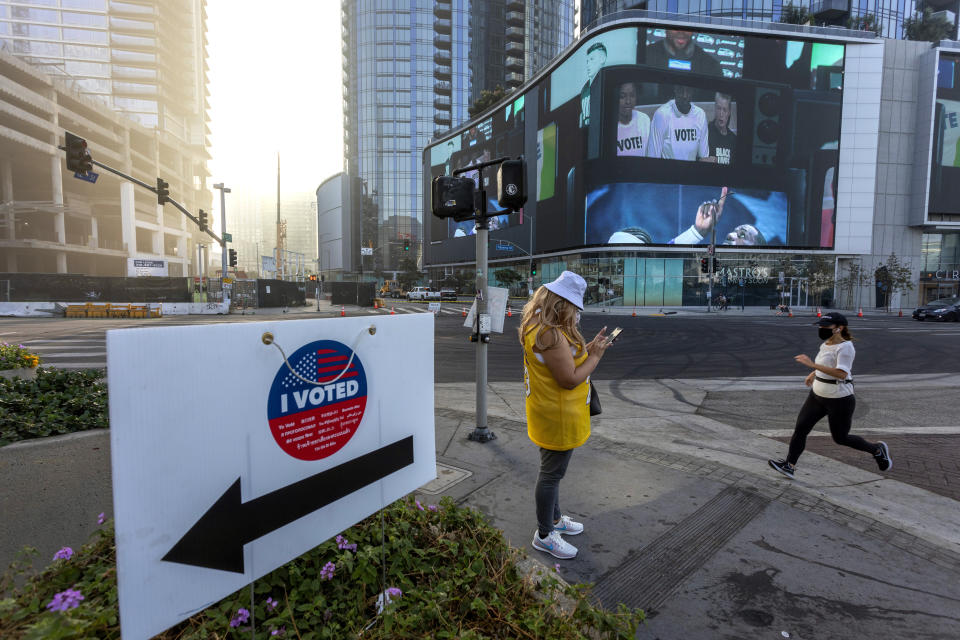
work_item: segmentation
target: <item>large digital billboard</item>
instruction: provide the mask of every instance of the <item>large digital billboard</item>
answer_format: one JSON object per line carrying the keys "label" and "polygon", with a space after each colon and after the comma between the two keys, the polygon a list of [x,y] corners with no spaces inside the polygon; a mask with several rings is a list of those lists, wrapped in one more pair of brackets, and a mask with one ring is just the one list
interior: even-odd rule
{"label": "large digital billboard", "polygon": [[[700,245],[709,243],[713,232],[719,245],[825,248],[833,247],[843,81],[844,44],[714,32],[697,32],[642,26],[617,26],[588,37],[520,98],[526,104],[522,130],[506,135],[503,114],[495,112],[474,126],[489,122],[489,141],[501,139],[502,155],[528,154],[528,201],[523,213],[534,222],[534,254],[586,246],[633,245]],[[424,168],[431,177],[450,170],[432,150],[445,145],[462,150],[472,128],[428,148]],[[450,224],[431,224],[434,264],[452,255]],[[512,216],[507,225],[523,223],[522,216]]]}
{"label": "large digital billboard", "polygon": [[941,53],[938,68],[936,99],[934,115],[929,212],[937,214],[960,214],[960,56]]}

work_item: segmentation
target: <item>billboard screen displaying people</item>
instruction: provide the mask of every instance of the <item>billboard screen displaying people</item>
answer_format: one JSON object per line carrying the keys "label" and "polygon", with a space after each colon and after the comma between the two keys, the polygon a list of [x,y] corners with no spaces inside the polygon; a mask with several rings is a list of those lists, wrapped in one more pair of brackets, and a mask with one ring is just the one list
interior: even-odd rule
{"label": "billboard screen displaying people", "polygon": [[929,212],[937,214],[960,214],[960,56],[941,53],[938,69],[936,100],[934,115]]}
{"label": "billboard screen displaying people", "polygon": [[[698,32],[643,26],[616,26],[589,36],[525,92],[526,107],[522,131],[514,131],[510,153],[526,153],[529,197],[523,214],[533,219],[532,246],[535,253],[603,245],[702,245],[711,242],[741,246],[828,248],[833,247],[845,46],[837,43],[715,32]],[[434,176],[444,169],[430,155],[428,171]],[[492,139],[505,134],[495,128],[499,114],[493,113]],[[449,231],[438,229],[432,242],[451,237]],[[457,136],[462,154],[468,129]],[[449,140],[440,140],[427,151],[449,144]],[[514,215],[507,224],[519,224]]]}

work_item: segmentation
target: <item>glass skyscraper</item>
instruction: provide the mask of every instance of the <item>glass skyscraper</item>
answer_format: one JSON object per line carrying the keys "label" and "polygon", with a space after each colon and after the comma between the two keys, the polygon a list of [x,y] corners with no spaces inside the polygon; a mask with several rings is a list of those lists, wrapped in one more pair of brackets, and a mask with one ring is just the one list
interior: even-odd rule
{"label": "glass skyscraper", "polygon": [[[379,238],[361,238],[363,246],[375,246],[376,263],[387,269],[396,269],[401,254],[420,256],[423,223],[422,152],[428,141],[467,120],[469,107],[481,90],[498,84],[512,89],[569,44],[573,35],[573,0],[523,0],[342,0],[344,151],[344,165],[349,175],[359,179],[378,210]],[[403,250],[409,241],[410,254]]]}

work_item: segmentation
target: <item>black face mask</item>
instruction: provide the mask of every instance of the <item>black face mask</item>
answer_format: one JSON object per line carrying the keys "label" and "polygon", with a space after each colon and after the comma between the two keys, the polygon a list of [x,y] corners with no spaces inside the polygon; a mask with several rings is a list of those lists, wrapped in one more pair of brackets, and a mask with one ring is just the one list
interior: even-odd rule
{"label": "black face mask", "polygon": [[833,336],[833,330],[829,328],[820,327],[818,331],[819,337],[822,340],[826,340]]}

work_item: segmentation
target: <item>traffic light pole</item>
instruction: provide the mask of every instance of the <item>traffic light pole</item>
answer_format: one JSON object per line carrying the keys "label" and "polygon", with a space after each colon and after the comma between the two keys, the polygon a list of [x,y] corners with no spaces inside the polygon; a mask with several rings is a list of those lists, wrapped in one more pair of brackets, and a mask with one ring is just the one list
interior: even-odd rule
{"label": "traffic light pole", "polygon": [[[93,165],[105,170],[146,189],[157,195],[157,189],[155,185],[151,185],[133,177],[95,160],[89,159],[88,161]],[[190,220],[199,227],[200,225],[200,220],[192,214],[178,202],[168,197],[166,201],[176,208]],[[219,236],[208,229],[205,233],[221,244],[223,242]],[[58,149],[67,151],[66,146],[58,146]]]}

